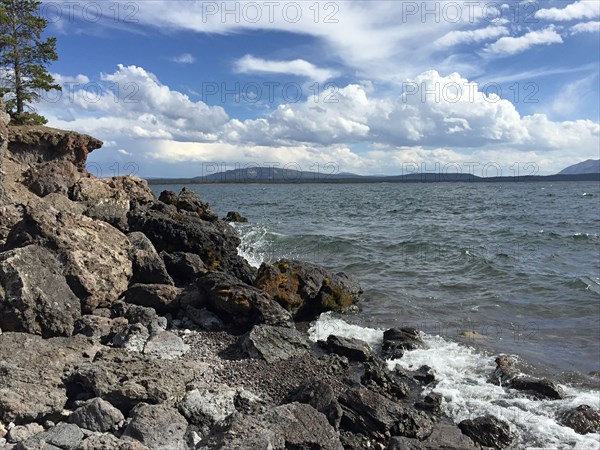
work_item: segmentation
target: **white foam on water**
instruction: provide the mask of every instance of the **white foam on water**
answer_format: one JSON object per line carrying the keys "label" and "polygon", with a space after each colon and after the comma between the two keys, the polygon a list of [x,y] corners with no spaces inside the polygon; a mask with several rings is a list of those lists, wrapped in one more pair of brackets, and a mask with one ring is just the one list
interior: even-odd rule
{"label": "white foam on water", "polygon": [[[557,424],[557,417],[566,410],[584,404],[600,409],[600,392],[577,389],[563,385],[567,398],[560,400],[533,400],[525,397],[522,393],[489,383],[488,379],[495,369],[494,358],[485,356],[471,348],[449,341],[437,336],[423,335],[428,348],[406,352],[402,359],[388,361],[388,365],[392,370],[397,364],[406,369],[414,370],[424,365],[431,367],[435,373],[437,384],[423,393],[434,392],[440,393],[445,399],[444,406],[445,412],[457,423],[465,419],[491,414],[510,423],[511,429],[516,433],[517,441],[514,448],[533,450],[538,449],[557,449],[596,450],[600,449],[600,434],[594,433],[579,436],[573,429]],[[381,346],[383,331],[349,324],[342,319],[334,317],[331,313],[326,313],[310,325],[309,334],[312,341],[325,339],[331,334],[361,339],[377,348]]]}
{"label": "white foam on water", "polygon": [[232,223],[231,225],[238,231],[241,241],[241,245],[238,246],[238,255],[246,259],[251,266],[258,268],[264,262],[269,260],[269,249],[271,245],[269,242],[269,233],[265,227],[261,225],[243,225]]}

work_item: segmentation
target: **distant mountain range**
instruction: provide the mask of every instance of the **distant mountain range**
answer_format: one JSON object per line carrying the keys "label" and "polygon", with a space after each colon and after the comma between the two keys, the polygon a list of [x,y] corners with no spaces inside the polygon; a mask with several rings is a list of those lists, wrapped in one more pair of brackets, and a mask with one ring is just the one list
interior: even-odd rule
{"label": "distant mountain range", "polygon": [[568,167],[559,172],[559,175],[565,175],[588,174],[592,173],[595,174],[600,173],[600,160],[593,160],[591,159]]}
{"label": "distant mountain range", "polygon": [[323,173],[271,167],[256,167],[230,170],[192,178],[156,178],[148,179],[149,184],[194,184],[217,183],[370,183],[387,182],[391,183],[408,182],[412,183],[453,182],[499,182],[522,181],[600,181],[600,160],[590,160],[568,167],[556,175],[544,176],[536,176],[480,177],[465,173],[416,173],[394,176],[363,176],[351,173]]}

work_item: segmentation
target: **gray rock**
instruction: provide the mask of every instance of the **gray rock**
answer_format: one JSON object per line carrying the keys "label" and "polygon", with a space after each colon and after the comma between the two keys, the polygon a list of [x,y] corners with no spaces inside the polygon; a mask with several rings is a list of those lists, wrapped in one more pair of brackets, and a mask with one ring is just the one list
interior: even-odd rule
{"label": "gray rock", "polygon": [[402,399],[408,396],[410,392],[409,387],[399,374],[388,370],[387,365],[377,357],[372,360],[364,364],[365,371],[361,378],[361,383],[371,390],[385,396],[394,401]]}
{"label": "gray rock", "polygon": [[179,336],[167,331],[161,331],[151,335],[147,341],[144,348],[144,354],[152,357],[164,359],[175,359],[180,357],[189,351],[189,346],[185,344]]}
{"label": "gray rock", "polygon": [[500,450],[506,448],[512,443],[514,436],[508,423],[497,418],[491,414],[471,420],[463,420],[458,425],[462,432],[480,445],[489,447]]}
{"label": "gray rock", "polygon": [[192,253],[180,252],[169,253],[163,252],[162,255],[164,262],[168,272],[175,282],[176,286],[184,286],[194,282],[197,277],[207,272],[207,270],[200,256]]}
{"label": "gray rock", "polygon": [[422,340],[420,332],[414,328],[404,327],[406,328],[393,328],[384,332],[382,347],[382,355],[384,359],[397,359],[402,357],[405,351],[425,348],[425,344]]}
{"label": "gray rock", "polygon": [[77,168],[74,164],[69,161],[50,161],[41,163],[35,165],[25,172],[23,182],[30,190],[40,197],[44,197],[50,194],[56,193],[64,195],[68,195],[69,192],[79,179],[83,177],[84,173]]}
{"label": "gray rock", "polygon": [[81,429],[74,424],[60,423],[55,426],[24,441],[18,444],[17,449],[28,450],[32,448],[36,448],[42,443],[42,449],[45,450],[56,448],[63,450],[73,450],[77,449],[83,439],[84,435]]}
{"label": "gray rock", "polygon": [[132,272],[132,264],[129,258],[130,244],[125,235],[105,222],[97,221],[81,215],[73,214],[67,211],[58,211],[41,203],[29,204],[26,208],[23,220],[13,227],[8,237],[6,247],[11,248],[21,247],[30,243],[36,243],[46,248],[52,248],[64,266],[63,273],[74,294],[81,300],[83,312],[91,312],[96,308],[109,306],[127,289]]}
{"label": "gray rock", "polygon": [[77,371],[73,376],[73,380],[86,391],[109,402],[123,412],[129,411],[132,407],[141,402],[156,404],[165,402],[173,404],[185,395],[187,386],[195,380],[201,378],[203,373],[208,369],[208,364],[192,361],[180,360],[166,360],[151,358],[143,354],[130,352],[120,349],[109,349],[98,352],[93,363],[80,364]]}
{"label": "gray rock", "polygon": [[82,406],[76,409],[68,418],[69,422],[73,423],[79,427],[92,431],[101,432],[106,432],[116,429],[121,422],[125,419],[122,413],[108,402],[100,398],[96,398],[87,402]]}
{"label": "gray rock", "polygon": [[301,333],[294,328],[281,327],[277,327],[266,325],[256,325],[242,340],[242,347],[247,354],[253,358],[261,358],[265,360],[269,363],[285,360],[308,353],[310,347],[307,338]]}
{"label": "gray rock", "polygon": [[588,405],[581,405],[564,413],[561,418],[561,423],[575,430],[579,434],[595,433],[600,432],[600,411],[591,407]]}
{"label": "gray rock", "polygon": [[182,293],[182,289],[174,286],[163,284],[133,284],[125,293],[123,299],[126,303],[152,308],[162,314],[176,311],[179,307],[179,297]]}
{"label": "gray rock", "polygon": [[124,332],[128,325],[127,319],[123,318],[117,318],[113,319],[96,315],[84,315],[75,322],[74,334],[81,334],[99,341],[104,344],[111,342],[116,334]]}
{"label": "gray rock", "polygon": [[223,272],[210,272],[198,278],[197,284],[201,297],[206,298],[209,308],[215,312],[224,320],[248,328],[256,324],[264,324],[290,327],[294,325],[290,314],[263,292],[257,288],[247,285],[231,275]]}
{"label": "gray rock", "polygon": [[227,431],[206,438],[198,445],[198,450],[226,449],[231,450],[262,450],[266,449],[279,450],[300,449],[323,450],[343,450],[338,434],[328,422],[325,416],[307,404],[292,403],[268,409],[265,413],[254,416],[236,415]]}
{"label": "gray rock", "polygon": [[219,331],[224,329],[225,325],[221,319],[215,314],[205,308],[199,309],[195,308],[191,306],[187,306],[185,310],[185,316],[202,329],[209,331]]}
{"label": "gray rock", "polygon": [[337,430],[339,427],[343,413],[341,407],[335,397],[333,389],[330,385],[323,381],[316,379],[310,379],[301,384],[291,397],[291,401],[308,404],[326,416],[330,424]]}
{"label": "gray rock", "polygon": [[254,284],[268,294],[288,311],[292,313],[294,318],[311,319],[317,317],[320,313],[331,310],[338,311],[347,311],[358,301],[362,290],[357,282],[346,274],[341,273],[335,274],[327,271],[321,267],[310,263],[284,259],[271,264],[263,263],[260,267]]}
{"label": "gray rock", "polygon": [[372,358],[374,354],[370,346],[365,342],[358,339],[341,337],[342,336],[329,335],[326,342],[322,344],[329,352],[338,354],[347,357],[349,360],[360,361],[364,362]]}
{"label": "gray rock", "polygon": [[449,423],[442,422],[434,425],[431,435],[421,442],[420,439],[396,436],[393,436],[390,440],[387,450],[479,450],[482,448],[475,444],[469,437],[465,436],[457,426]]}
{"label": "gray rock", "polygon": [[130,422],[123,434],[122,439],[126,440],[133,439],[139,441],[145,445],[151,450],[185,450],[186,447],[184,438],[188,424],[184,417],[176,410],[163,404],[157,405],[150,405],[144,404],[136,407],[132,412]]}
{"label": "gray rock", "polygon": [[19,424],[32,422],[48,416],[60,414],[67,401],[67,395],[64,381],[65,373],[71,365],[85,364],[93,358],[97,350],[96,344],[81,336],[45,339],[29,334],[5,332],[0,337],[0,420],[6,423],[13,422]]}
{"label": "gray rock", "polygon": [[343,410],[343,416],[340,425],[342,429],[355,433],[365,434],[379,440],[383,440],[387,434],[398,422],[404,413],[404,409],[401,405],[386,398],[361,386],[357,386],[349,388],[339,396],[338,400]]}
{"label": "gray rock", "polygon": [[118,438],[111,434],[102,434],[98,435],[93,435],[84,440],[78,450],[148,450],[148,447],[137,441],[125,441]]}
{"label": "gray rock", "polygon": [[434,425],[427,415],[419,411],[416,411],[412,409],[406,408],[400,415],[398,422],[394,426],[392,430],[392,434],[422,440],[430,436],[432,433]]}
{"label": "gray rock", "polygon": [[68,285],[56,257],[49,251],[42,247],[35,245],[16,249],[0,254],[0,285],[4,288],[0,294],[0,327],[6,331],[23,331],[33,334],[39,334],[45,337],[60,336],[68,336],[73,333],[75,321],[81,316],[81,309],[80,302]]}
{"label": "gray rock", "polygon": [[136,305],[132,305],[119,301],[112,304],[112,312],[114,316],[127,319],[130,324],[140,324],[146,327],[150,333],[161,331],[167,328],[167,321],[165,317],[160,317],[153,308]]}
{"label": "gray rock", "polygon": [[[131,256],[133,264],[133,275],[130,282],[133,284],[137,283],[144,284],[165,284],[170,285],[174,284],[173,280],[168,273],[163,260],[159,255],[149,239],[142,232],[131,232],[127,236],[132,245]],[[155,307],[152,305],[142,305],[149,306]]]}
{"label": "gray rock", "polygon": [[116,334],[112,339],[112,343],[115,347],[124,349],[128,351],[137,352],[143,352],[150,335],[148,329],[143,324],[135,323],[126,326],[124,330]]}
{"label": "gray rock", "polygon": [[6,440],[10,443],[16,443],[24,441],[33,436],[44,431],[44,427],[34,422],[29,424],[21,426],[15,426],[9,430],[6,436]]}
{"label": "gray rock", "polygon": [[201,436],[206,436],[210,430],[216,426],[224,426],[228,417],[236,412],[235,401],[238,394],[236,390],[224,385],[206,385],[208,386],[199,387],[187,393],[179,405],[179,410],[189,423],[197,426]]}
{"label": "gray rock", "polygon": [[504,355],[497,357],[495,361],[497,365],[493,375],[490,380],[492,383],[501,385],[510,388],[531,393],[539,397],[554,399],[561,399],[565,398],[565,394],[563,390],[555,381],[544,378],[539,378],[520,373],[514,366],[514,362],[511,357]]}

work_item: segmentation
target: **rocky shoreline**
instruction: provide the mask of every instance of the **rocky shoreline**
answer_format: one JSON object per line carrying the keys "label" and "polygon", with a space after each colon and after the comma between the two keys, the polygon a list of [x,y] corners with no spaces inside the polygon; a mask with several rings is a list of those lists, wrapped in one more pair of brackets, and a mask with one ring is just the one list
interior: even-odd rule
{"label": "rocky shoreline", "polygon": [[[239,235],[192,191],[164,192],[157,199],[144,180],[132,176],[98,179],[86,172],[86,155],[103,144],[90,136],[43,127],[10,126],[5,115],[0,118],[0,450],[96,450],[279,449],[300,450],[377,449],[515,449],[515,434],[509,423],[492,416],[477,417],[455,424],[443,413],[443,397],[424,392],[436,382],[436,374],[426,365],[413,372],[388,369],[384,359],[401,358],[404,352],[425,346],[418,330],[406,328],[385,331],[381,353],[362,341],[332,335],[316,344],[308,339],[305,325],[325,311],[353,312],[362,294],[358,282],[346,274],[333,273],[307,262],[283,260],[254,269],[238,253]],[[565,395],[559,384],[525,375],[513,369],[510,358],[501,356],[489,381],[532,398],[559,399]],[[600,431],[600,413],[584,404],[563,414],[563,423],[581,434]],[[245,220],[232,211],[226,220]]]}

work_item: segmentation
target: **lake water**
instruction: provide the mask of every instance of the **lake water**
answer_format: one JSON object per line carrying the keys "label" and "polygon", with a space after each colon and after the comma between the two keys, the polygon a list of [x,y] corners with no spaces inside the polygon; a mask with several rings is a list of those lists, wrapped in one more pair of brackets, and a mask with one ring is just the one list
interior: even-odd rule
{"label": "lake water", "polygon": [[[442,380],[434,390],[445,394],[449,413],[458,420],[476,412],[490,412],[508,419],[519,430],[524,448],[543,445],[549,448],[600,448],[598,435],[578,436],[569,429],[558,425],[553,417],[570,404],[584,402],[600,408],[599,379],[590,372],[600,371],[600,184],[595,182],[514,183],[360,184],[323,185],[243,184],[189,185],[222,216],[232,209],[248,217],[249,224],[236,224],[243,242],[240,252],[253,264],[285,257],[302,259],[356,275],[365,291],[360,314],[349,316],[324,315],[312,328],[314,338],[332,331],[365,339],[377,346],[383,330],[395,326],[415,326],[426,333],[431,350],[411,352],[400,363],[407,365],[425,362],[433,366]],[[570,391],[570,398],[559,402],[533,402],[497,389],[484,380],[494,368],[493,357],[501,352],[516,355],[530,372],[557,377]],[[478,333],[478,339],[465,339],[459,335],[470,330]],[[182,186],[152,186],[157,193],[164,189],[178,191]],[[473,382],[466,387],[465,378]]]}

